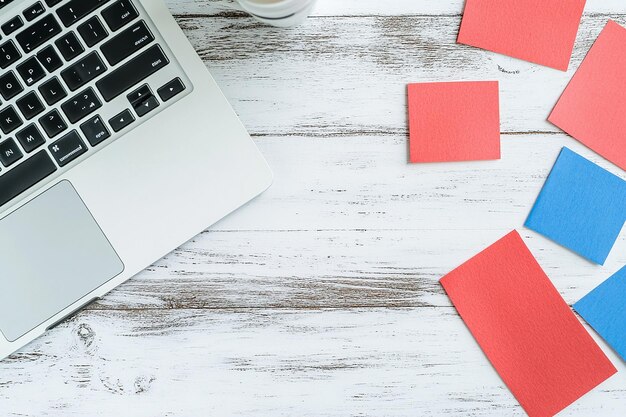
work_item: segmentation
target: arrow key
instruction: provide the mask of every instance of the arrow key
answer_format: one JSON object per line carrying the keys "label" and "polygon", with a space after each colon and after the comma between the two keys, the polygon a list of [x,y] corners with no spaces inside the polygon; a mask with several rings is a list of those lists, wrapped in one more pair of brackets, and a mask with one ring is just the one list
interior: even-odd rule
{"label": "arrow key", "polygon": [[180,78],[176,78],[157,90],[158,93],[162,100],[165,102],[171,99],[185,90],[185,86]]}
{"label": "arrow key", "polygon": [[111,119],[110,118],[109,123],[114,131],[118,132],[126,127],[136,120],[128,108]]}
{"label": "arrow key", "polygon": [[133,106],[135,110],[140,117],[144,116],[155,109],[159,106],[159,102],[155,97],[151,95],[145,99],[141,102]]}
{"label": "arrow key", "polygon": [[153,94],[148,84],[144,84],[136,90],[126,96],[128,100],[133,107],[135,107],[138,105],[148,97],[153,95]]}

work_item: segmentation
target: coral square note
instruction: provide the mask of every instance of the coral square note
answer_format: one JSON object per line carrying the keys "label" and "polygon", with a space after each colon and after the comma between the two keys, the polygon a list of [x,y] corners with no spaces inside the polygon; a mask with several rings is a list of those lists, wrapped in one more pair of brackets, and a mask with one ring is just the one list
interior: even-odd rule
{"label": "coral square note", "polygon": [[626,171],[626,29],[614,22],[609,21],[590,50],[553,110],[548,120],[602,156]]}
{"label": "coral square note", "polygon": [[464,11],[458,42],[561,70],[566,71],[569,63],[586,0],[467,0]]}
{"label": "coral square note", "polygon": [[409,84],[408,89],[409,123],[410,137],[410,162],[440,162],[500,159],[500,126],[498,81],[482,81],[480,82],[446,82]]}
{"label": "coral square note", "polygon": [[515,230],[441,279],[441,283],[464,321],[488,358],[520,404],[531,417],[553,416],[617,372],[613,366],[567,305],[526,246],[519,234]]}

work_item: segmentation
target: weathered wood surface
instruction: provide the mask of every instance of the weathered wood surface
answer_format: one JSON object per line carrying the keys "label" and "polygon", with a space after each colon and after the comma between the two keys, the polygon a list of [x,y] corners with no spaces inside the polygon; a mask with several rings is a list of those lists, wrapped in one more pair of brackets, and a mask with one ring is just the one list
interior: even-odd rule
{"label": "weathered wood surface", "polygon": [[[377,0],[319,0],[312,16],[355,16],[374,15],[379,16],[438,15],[461,14],[466,0],[392,0],[384,2]],[[175,14],[187,14],[214,15],[238,9],[234,0],[165,0]],[[621,13],[626,12],[626,4],[621,0],[588,0],[585,9],[585,13]]]}
{"label": "weathered wood surface", "polygon": [[461,15],[372,16],[358,17],[343,16],[311,19],[305,26],[284,30],[264,26],[243,15],[232,17],[215,17],[195,16],[179,18],[191,41],[207,64],[251,132],[260,135],[296,135],[317,136],[406,134],[406,114],[396,109],[405,107],[406,83],[419,81],[488,79],[500,81],[502,132],[507,133],[559,132],[546,119],[574,71],[609,18],[626,25],[626,14],[592,14],[584,16],[568,73],[554,70],[456,43]]}
{"label": "weathered wood surface", "polygon": [[[561,147],[569,146],[626,179],[626,174],[545,122],[546,115],[608,17],[626,24],[626,3],[621,0],[589,0],[568,74],[455,44],[463,0],[321,0],[314,17],[301,27],[285,30],[265,27],[233,9],[227,0],[167,0],[170,7],[275,170],[276,182],[267,193],[155,264],[82,314],[0,363],[0,416],[295,416],[404,416],[427,415],[515,416],[524,414],[484,357],[436,282],[441,276],[513,228],[517,227],[568,303],[574,302],[626,262],[626,232],[621,236],[605,267],[594,266],[521,226]],[[503,160],[477,163],[407,165],[405,84],[415,80],[494,79],[501,81]],[[617,416],[626,414],[626,367],[599,341],[621,372],[562,413],[571,416]]]}
{"label": "weathered wood surface", "polygon": [[[524,416],[522,411],[498,377],[486,364],[486,360],[452,308],[424,309],[366,309],[316,310],[288,309],[202,310],[145,310],[126,312],[93,312],[83,314],[2,363],[2,415],[119,416],[145,417],[164,416],[442,416]],[[626,382],[622,375],[613,378],[569,409],[564,415],[597,416],[622,416]]]}

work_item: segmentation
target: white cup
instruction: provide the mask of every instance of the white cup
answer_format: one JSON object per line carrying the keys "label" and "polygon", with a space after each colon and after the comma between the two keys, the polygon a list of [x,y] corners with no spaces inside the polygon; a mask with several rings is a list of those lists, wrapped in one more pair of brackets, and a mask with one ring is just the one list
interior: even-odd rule
{"label": "white cup", "polygon": [[316,0],[237,0],[244,11],[246,11],[259,21],[273,26],[282,27],[287,27],[296,25],[301,23],[306,19],[313,9]]}

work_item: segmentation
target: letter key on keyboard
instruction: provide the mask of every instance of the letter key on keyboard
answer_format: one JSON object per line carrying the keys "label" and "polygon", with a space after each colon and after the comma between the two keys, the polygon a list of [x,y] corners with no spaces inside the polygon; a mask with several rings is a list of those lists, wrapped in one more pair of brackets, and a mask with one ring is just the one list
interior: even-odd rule
{"label": "letter key on keyboard", "polygon": [[16,142],[12,139],[8,139],[0,143],[0,161],[5,167],[9,167],[23,157],[22,153],[18,147]]}

